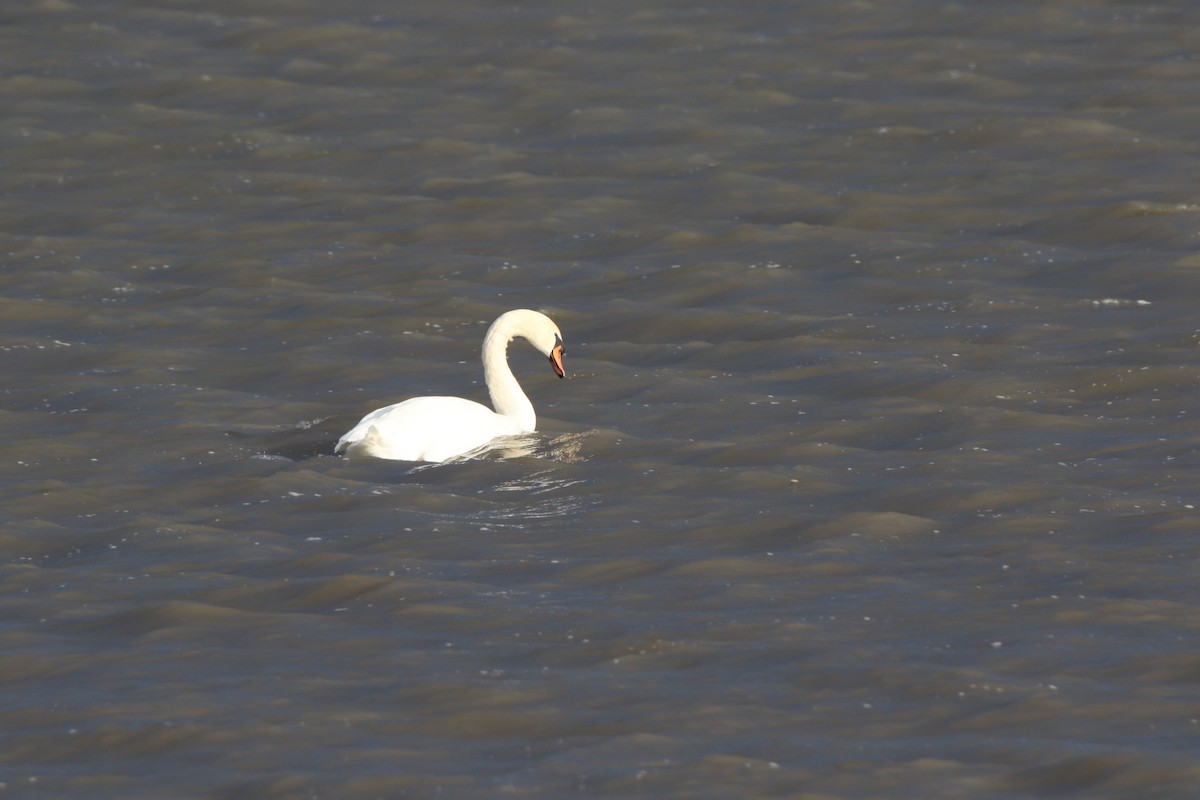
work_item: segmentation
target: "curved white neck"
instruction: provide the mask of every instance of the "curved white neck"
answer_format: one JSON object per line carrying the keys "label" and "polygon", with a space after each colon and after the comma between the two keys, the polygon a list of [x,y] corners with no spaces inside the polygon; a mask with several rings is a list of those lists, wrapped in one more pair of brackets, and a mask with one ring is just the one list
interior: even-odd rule
{"label": "curved white neck", "polygon": [[536,424],[536,415],[532,404],[520,386],[507,362],[507,347],[512,338],[520,333],[504,315],[489,328],[484,340],[482,354],[485,380],[495,412],[515,420],[525,431],[534,432]]}

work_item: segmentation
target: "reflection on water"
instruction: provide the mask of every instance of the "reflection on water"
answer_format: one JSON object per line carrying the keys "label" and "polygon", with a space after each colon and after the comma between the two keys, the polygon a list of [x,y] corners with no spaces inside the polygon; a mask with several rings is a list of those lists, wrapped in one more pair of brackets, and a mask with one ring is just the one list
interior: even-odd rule
{"label": "reflection on water", "polygon": [[484,454],[506,459],[531,458],[549,460],[566,463],[573,463],[587,460],[582,453],[590,432],[580,432],[548,436],[544,434],[535,434],[518,437],[508,437],[501,442],[487,445],[467,457],[475,457]]}
{"label": "reflection on water", "polygon": [[[577,516],[598,502],[594,497],[576,496],[565,491],[573,487],[586,487],[589,481],[577,475],[560,475],[556,469],[534,471],[498,484],[490,491],[534,497],[547,494],[555,494],[552,498],[517,502],[507,499],[503,501],[509,508],[497,509],[490,514],[491,518],[514,520]],[[572,435],[573,441],[578,442],[578,435]]]}
{"label": "reflection on water", "polygon": [[564,477],[557,477],[553,471],[545,470],[538,472],[534,472],[522,477],[500,483],[495,487],[495,491],[526,492],[530,494],[540,494],[583,483],[583,479],[575,479]]}

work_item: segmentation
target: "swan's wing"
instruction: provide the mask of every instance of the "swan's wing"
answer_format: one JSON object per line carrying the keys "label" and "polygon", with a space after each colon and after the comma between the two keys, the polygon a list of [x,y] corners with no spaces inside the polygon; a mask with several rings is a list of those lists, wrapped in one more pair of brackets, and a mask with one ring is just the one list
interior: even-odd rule
{"label": "swan's wing", "polygon": [[521,432],[517,423],[476,402],[457,397],[420,397],[375,410],[367,415],[338,441],[335,452],[409,461],[443,461],[471,450],[495,438]]}

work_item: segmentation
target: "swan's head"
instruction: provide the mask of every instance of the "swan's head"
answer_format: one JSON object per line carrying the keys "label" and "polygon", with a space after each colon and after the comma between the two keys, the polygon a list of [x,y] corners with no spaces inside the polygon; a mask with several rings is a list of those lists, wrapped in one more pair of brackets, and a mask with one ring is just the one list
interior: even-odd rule
{"label": "swan's head", "polygon": [[485,339],[485,351],[487,347],[487,340],[499,333],[505,342],[517,336],[525,338],[539,351],[549,359],[553,370],[560,379],[566,375],[563,360],[565,352],[561,333],[555,323],[547,316],[539,312],[527,309],[517,309],[505,313],[496,320]]}
{"label": "swan's head", "polygon": [[530,318],[533,328],[533,335],[526,334],[526,338],[549,359],[552,369],[560,379],[565,377],[563,358],[565,351],[560,331],[553,321],[548,317],[538,312],[530,312],[535,316]]}

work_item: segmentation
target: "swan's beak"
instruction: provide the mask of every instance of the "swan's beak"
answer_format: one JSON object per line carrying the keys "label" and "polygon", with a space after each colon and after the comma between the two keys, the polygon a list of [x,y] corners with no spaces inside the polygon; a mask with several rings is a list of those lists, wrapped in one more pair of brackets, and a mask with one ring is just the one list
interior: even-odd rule
{"label": "swan's beak", "polygon": [[556,344],[550,353],[549,358],[552,368],[555,373],[560,379],[565,377],[565,370],[563,364],[563,357],[565,353],[561,340],[557,340]]}

